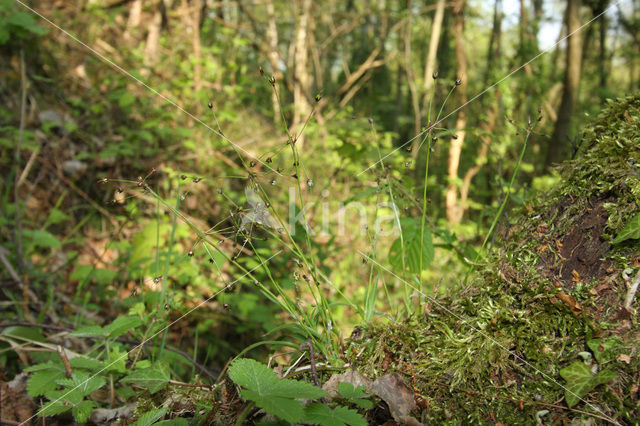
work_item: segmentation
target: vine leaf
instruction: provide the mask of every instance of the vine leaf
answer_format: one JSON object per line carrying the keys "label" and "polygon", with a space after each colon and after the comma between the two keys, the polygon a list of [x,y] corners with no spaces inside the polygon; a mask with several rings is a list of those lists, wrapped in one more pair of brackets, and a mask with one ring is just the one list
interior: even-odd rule
{"label": "vine leaf", "polygon": [[560,370],[560,375],[568,382],[565,391],[565,399],[569,408],[575,406],[580,400],[583,397],[597,386],[608,382],[616,378],[617,374],[610,370],[604,370],[599,372],[594,376],[589,367],[584,362],[576,361],[570,365]]}

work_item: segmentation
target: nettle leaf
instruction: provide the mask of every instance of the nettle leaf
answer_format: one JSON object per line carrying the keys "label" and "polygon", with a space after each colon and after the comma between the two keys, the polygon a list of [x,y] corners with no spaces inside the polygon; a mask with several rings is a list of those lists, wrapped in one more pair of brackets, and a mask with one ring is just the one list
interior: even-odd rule
{"label": "nettle leaf", "polygon": [[142,324],[142,320],[136,316],[120,316],[114,320],[111,324],[105,327],[106,335],[111,338],[116,338],[137,327]]}
{"label": "nettle leaf", "polygon": [[589,367],[584,362],[576,361],[569,366],[560,370],[560,374],[567,382],[565,393],[565,399],[569,408],[575,406],[580,400],[583,397],[597,386],[608,382],[616,378],[617,374],[613,371],[607,370],[600,371],[594,376]]}
{"label": "nettle leaf", "polygon": [[122,383],[133,383],[137,385],[148,389],[151,394],[155,393],[162,389],[170,381],[170,375],[168,370],[165,365],[159,363],[149,368],[136,370],[121,380]]}
{"label": "nettle leaf", "polygon": [[163,407],[163,408],[151,410],[145,413],[140,416],[135,424],[137,426],[149,426],[153,424],[162,418],[166,414],[170,407]]}
{"label": "nettle leaf", "polygon": [[613,244],[617,244],[626,240],[631,239],[640,239],[640,214],[638,214],[632,218],[620,232],[613,241]]}
{"label": "nettle leaf", "polygon": [[314,403],[308,405],[305,409],[304,414],[306,422],[323,426],[343,426],[347,425],[358,426],[366,426],[367,422],[357,411],[349,409],[345,407],[339,406],[334,409],[320,403]]}
{"label": "nettle leaf", "polygon": [[[393,242],[388,255],[388,259],[393,268],[397,271],[402,271],[404,257],[404,266],[407,271],[414,274],[420,273],[420,260],[422,256],[422,269],[426,268],[433,261],[434,255],[433,237],[431,231],[425,228],[421,236],[421,223],[415,219],[410,221],[404,221],[402,228],[402,239],[398,238]],[[404,253],[401,247],[404,241]]]}
{"label": "nettle leaf", "polygon": [[304,412],[302,403],[295,398],[311,399],[320,398],[326,395],[326,391],[307,383],[293,380],[279,380],[276,373],[265,365],[251,359],[239,359],[234,361],[229,369],[229,376],[236,384],[245,388],[241,392],[242,398],[255,402],[257,406],[282,419],[293,423],[301,420]]}

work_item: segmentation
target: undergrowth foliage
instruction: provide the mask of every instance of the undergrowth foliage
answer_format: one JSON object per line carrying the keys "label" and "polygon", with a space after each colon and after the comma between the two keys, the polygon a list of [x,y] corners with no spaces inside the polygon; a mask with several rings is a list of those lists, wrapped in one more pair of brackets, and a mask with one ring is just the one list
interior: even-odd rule
{"label": "undergrowth foliage", "polygon": [[[454,392],[508,399],[499,412],[506,416],[526,388],[557,399],[563,394],[569,410],[585,402],[585,410],[594,408],[587,395],[617,380],[630,380],[614,368],[630,346],[619,338],[597,336],[577,317],[590,298],[577,276],[575,291],[554,288],[548,278],[533,272],[531,260],[540,258],[528,245],[511,260],[538,285],[518,289],[506,270],[483,271],[479,287],[439,297],[428,270],[443,253],[459,262],[456,267],[478,283],[472,272],[495,261],[489,250],[498,231],[509,203],[524,205],[525,192],[516,181],[541,114],[516,127],[522,143],[509,178],[495,177],[500,198],[487,212],[489,225],[476,249],[439,221],[433,200],[444,185],[433,177],[434,160],[461,129],[451,128],[444,112],[461,79],[445,80],[434,74],[435,85],[424,126],[406,150],[394,148],[391,133],[381,133],[373,118],[353,116],[351,124],[326,135],[314,120],[315,106],[301,123],[291,123],[276,78],[259,69],[260,79],[277,101],[282,131],[277,144],[252,155],[226,138],[228,119],[212,99],[205,104],[212,130],[233,150],[206,149],[193,142],[186,128],[183,150],[221,159],[228,167],[213,175],[183,170],[184,161],[150,168],[140,163],[130,177],[125,170],[95,182],[107,204],[95,207],[118,229],[102,251],[117,255],[93,264],[69,260],[70,280],[77,283],[72,301],[80,305],[66,327],[52,326],[74,344],[51,345],[43,334],[45,314],[55,299],[53,286],[34,328],[18,323],[2,328],[2,342],[46,348],[28,360],[19,349],[4,349],[28,364],[27,394],[43,402],[36,414],[42,417],[70,413],[79,424],[88,421],[97,408],[137,402],[129,416],[139,425],[186,423],[170,405],[178,400],[198,424],[268,420],[326,425],[366,425],[375,404],[365,389],[343,381],[337,386],[338,402],[322,402],[329,392],[318,386],[330,370],[357,369],[375,376],[390,369],[401,371],[424,408]],[[624,203],[606,202],[611,244],[621,248],[640,238],[637,173],[628,173],[625,164],[617,164],[610,180],[595,179],[589,166],[609,153],[596,150],[571,175],[604,193],[625,186]],[[123,126],[124,144],[112,144],[101,152],[101,157],[139,159],[163,151],[162,141],[171,137],[161,124],[170,118],[154,109],[149,121]],[[59,206],[63,196],[42,222],[23,220],[15,248],[21,257],[49,262],[53,251],[68,242],[55,237],[53,229],[72,220]],[[92,113],[102,116],[106,123],[120,113],[126,117],[151,106],[117,83],[104,102],[93,105]],[[618,123],[620,135],[611,135],[602,124],[592,134],[627,150],[635,141],[636,131]],[[24,38],[44,31],[21,14],[0,20],[0,29],[10,26]],[[3,194],[3,226],[18,221],[27,207],[19,201],[10,202],[11,184]],[[355,191],[342,191],[323,163],[339,159]],[[529,306],[540,306],[545,314],[565,309],[572,313],[537,324]],[[532,368],[516,392],[510,387],[519,361]],[[98,304],[116,299],[120,301],[109,306],[107,321],[90,314]],[[344,334],[350,322],[367,327],[366,337]],[[433,408],[433,422],[451,418],[444,405]],[[129,221],[142,223],[135,234],[117,235]],[[484,405],[467,418],[479,422],[488,420]],[[311,369],[297,367],[305,356],[292,360],[307,347]],[[264,357],[276,347],[268,366],[243,356]],[[437,89],[447,93],[440,108],[432,106]],[[50,124],[49,135],[78,129]],[[563,186],[564,196],[576,196],[581,188]],[[215,340],[203,357],[201,339]],[[558,334],[573,340],[566,346],[551,338]],[[41,270],[37,277],[44,281],[57,270]],[[637,150],[625,161],[637,170]],[[330,269],[335,263],[348,272],[341,277]],[[24,142],[29,147],[37,138],[27,131]],[[498,383],[486,393],[479,387],[486,383]],[[346,214],[349,209],[357,213],[359,222]],[[618,263],[630,262],[621,251]],[[538,372],[544,374],[544,383],[536,382]],[[32,315],[18,307],[21,318]],[[435,389],[433,395],[426,395],[425,386]],[[0,30],[0,46],[8,41]],[[503,396],[500,385],[514,394]],[[119,110],[109,110],[109,103],[117,103]],[[18,161],[11,172],[19,177]],[[270,366],[279,362],[280,375]],[[344,275],[358,283],[344,283]],[[488,364],[494,369],[483,377]],[[313,143],[325,138],[319,149]]]}

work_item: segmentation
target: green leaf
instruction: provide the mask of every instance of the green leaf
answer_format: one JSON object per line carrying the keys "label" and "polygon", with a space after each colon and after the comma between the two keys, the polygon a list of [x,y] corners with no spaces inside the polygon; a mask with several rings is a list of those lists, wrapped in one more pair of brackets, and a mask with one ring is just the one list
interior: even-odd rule
{"label": "green leaf", "polygon": [[159,421],[160,422],[155,423],[156,426],[160,425],[165,426],[189,426],[189,421],[183,418],[174,418],[176,419],[171,419]]}
{"label": "green leaf", "polygon": [[100,326],[94,325],[92,326],[88,326],[82,327],[78,329],[71,333],[72,336],[79,337],[92,337],[97,336],[104,337],[107,335],[107,331]]}
{"label": "green leaf", "polygon": [[104,364],[100,361],[94,359],[81,356],[79,356],[69,360],[70,364],[73,369],[84,369],[92,371],[97,371],[103,368]]}
{"label": "green leaf", "polygon": [[115,338],[119,337],[129,331],[142,324],[142,320],[136,316],[119,316],[109,325],[105,327],[106,335],[111,338]]}
{"label": "green leaf", "polygon": [[373,408],[373,402],[365,398],[369,397],[373,394],[368,394],[364,392],[365,386],[359,386],[356,388],[350,383],[346,382],[342,382],[338,384],[338,391],[341,396],[351,402],[355,404],[359,407],[367,410]]}
{"label": "green leaf", "polygon": [[[396,271],[402,271],[403,265],[403,253],[404,255],[404,266],[407,271],[414,274],[420,273],[421,245],[422,247],[422,269],[426,268],[433,261],[434,255],[434,249],[431,231],[425,228],[421,240],[421,223],[416,220],[404,221],[402,232],[402,241],[399,237],[394,241],[389,251],[388,258],[390,263]],[[402,242],[404,242],[404,254],[402,248]]]}
{"label": "green leaf", "polygon": [[626,240],[631,239],[636,239],[640,238],[640,214],[638,214],[632,218],[620,232],[613,241],[613,244],[617,244]]}
{"label": "green leaf", "polygon": [[90,400],[84,400],[79,403],[73,408],[72,413],[74,417],[78,423],[85,423],[89,418],[96,404]]}
{"label": "green leaf", "polygon": [[52,234],[47,231],[43,230],[23,230],[23,237],[29,240],[29,245],[31,248],[35,247],[48,248],[59,249],[62,245],[58,238]]}
{"label": "green leaf", "polygon": [[40,328],[33,327],[19,326],[12,326],[4,329],[1,334],[9,336],[15,337],[22,340],[22,339],[40,342],[45,342],[46,340]]}
{"label": "green leaf", "polygon": [[149,368],[136,370],[121,380],[122,383],[134,383],[137,385],[148,389],[151,394],[155,393],[162,389],[167,384],[170,379],[170,376],[164,364],[156,364]]}
{"label": "green leaf", "polygon": [[56,381],[65,377],[64,367],[56,365],[51,363],[49,369],[37,371],[30,376],[27,383],[27,394],[33,397],[45,394],[47,392],[55,390],[57,386]]}
{"label": "green leaf", "polygon": [[346,425],[359,426],[366,426],[367,422],[357,411],[349,409],[345,407],[339,406],[332,410],[330,407],[320,403],[314,403],[309,405],[305,408],[304,417],[306,422],[323,426],[342,426]]}
{"label": "green leaf", "polygon": [[153,424],[162,418],[168,411],[169,407],[163,407],[163,408],[151,410],[145,413],[140,416],[135,424],[137,426],[149,426]]}
{"label": "green leaf", "polygon": [[303,406],[301,402],[291,398],[271,396],[265,396],[251,390],[243,389],[241,393],[242,398],[246,400],[250,400],[255,402],[257,406],[263,409],[269,413],[273,414],[282,419],[291,423],[299,422],[303,416]]}
{"label": "green leaf", "polygon": [[279,380],[275,372],[263,364],[251,359],[238,359],[232,363],[229,369],[229,376],[236,384],[246,388],[241,391],[242,397],[246,400],[254,401],[257,406],[272,414],[292,423],[300,421],[303,415],[303,405],[295,398],[315,399],[326,395],[325,391],[308,383],[292,380]]}
{"label": "green leaf", "polygon": [[606,370],[600,372],[594,376],[588,366],[582,362],[576,361],[569,366],[560,370],[560,375],[568,382],[565,391],[565,399],[569,408],[575,406],[580,400],[583,397],[597,386],[605,383],[616,378],[617,374],[614,372]]}
{"label": "green leaf", "polygon": [[616,358],[618,354],[621,347],[621,343],[619,339],[613,337],[605,341],[606,340],[601,339],[594,339],[587,341],[587,345],[591,350],[596,360],[599,364],[608,362]]}
{"label": "green leaf", "polygon": [[233,362],[229,369],[229,376],[237,385],[260,392],[262,388],[272,387],[278,380],[276,373],[264,365],[252,359],[242,358]]}

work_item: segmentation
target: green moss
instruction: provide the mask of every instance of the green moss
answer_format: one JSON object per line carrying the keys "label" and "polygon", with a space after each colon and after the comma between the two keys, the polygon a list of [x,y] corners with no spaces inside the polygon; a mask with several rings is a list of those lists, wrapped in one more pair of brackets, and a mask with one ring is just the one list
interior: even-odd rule
{"label": "green moss", "polygon": [[[531,202],[518,213],[518,220],[501,248],[485,264],[471,284],[452,296],[433,299],[424,306],[424,313],[395,324],[372,324],[367,328],[366,338],[352,350],[363,353],[355,360],[356,369],[374,378],[392,370],[401,373],[419,397],[422,422],[453,423],[535,423],[540,415],[545,423],[563,423],[578,418],[593,418],[597,423],[608,417],[631,423],[640,417],[640,404],[637,390],[640,371],[638,319],[635,312],[622,312],[620,307],[627,290],[620,271],[630,267],[636,268],[640,250],[636,239],[612,247],[611,240],[640,209],[640,96],[610,102],[598,119],[585,131],[579,157],[560,166],[561,184]],[[617,353],[632,355],[629,365],[622,359],[611,359],[596,368],[613,368],[618,378],[589,391],[572,410],[563,400],[568,384],[558,373],[591,350],[587,343],[596,337],[605,342],[615,337]]]}

